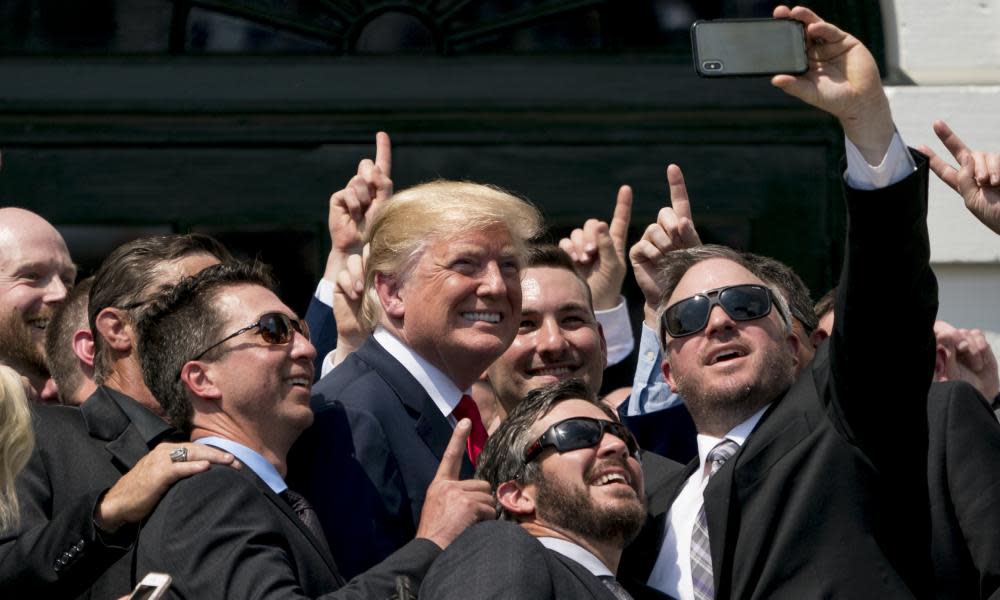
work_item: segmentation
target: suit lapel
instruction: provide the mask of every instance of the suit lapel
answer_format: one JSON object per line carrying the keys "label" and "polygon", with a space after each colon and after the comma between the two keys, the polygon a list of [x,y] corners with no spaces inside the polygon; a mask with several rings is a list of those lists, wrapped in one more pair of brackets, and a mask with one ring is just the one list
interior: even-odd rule
{"label": "suit lapel", "polygon": [[[357,352],[361,353],[359,357],[365,360],[393,389],[397,397],[415,421],[414,426],[416,432],[438,460],[442,458],[453,431],[452,426],[417,380],[389,353],[370,336],[365,343]],[[464,479],[472,478],[475,469],[467,455],[463,459],[460,475]]]}
{"label": "suit lapel", "polygon": [[98,387],[92,396],[80,407],[90,436],[106,442],[105,447],[119,470],[124,473],[131,469],[149,450],[145,442],[125,413],[120,409],[104,387]]}
{"label": "suit lapel", "polygon": [[249,468],[244,468],[237,471],[252,480],[264,496],[285,515],[310,543],[326,564],[337,582],[338,586],[343,586],[345,582],[327,546],[321,543],[305,525],[287,502],[275,492]]}

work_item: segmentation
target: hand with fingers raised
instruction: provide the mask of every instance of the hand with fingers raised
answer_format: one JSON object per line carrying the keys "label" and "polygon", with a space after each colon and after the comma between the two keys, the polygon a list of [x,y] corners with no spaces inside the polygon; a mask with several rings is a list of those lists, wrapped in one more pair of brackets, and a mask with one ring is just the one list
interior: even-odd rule
{"label": "hand with fingers raised", "polygon": [[350,179],[345,187],[332,195],[329,202],[328,226],[332,244],[324,277],[332,282],[336,281],[338,273],[349,255],[361,253],[364,236],[372,218],[393,193],[393,184],[391,178],[391,140],[386,132],[377,132],[376,137],[376,155],[374,161],[366,158],[360,161],[356,174]]}
{"label": "hand with fingers raised", "polygon": [[895,132],[888,100],[883,88],[877,65],[871,53],[857,38],[825,21],[810,9],[800,6],[793,7],[779,6],[773,10],[773,18],[790,18],[803,22],[806,34],[806,46],[809,68],[806,73],[796,76],[784,74],[772,77],[772,84],[789,94],[838,118],[846,135],[859,150],[870,165],[879,165],[885,156]]}
{"label": "hand with fingers raised", "polygon": [[661,300],[662,291],[658,283],[658,274],[665,264],[665,255],[670,251],[689,248],[702,245],[694,224],[688,194],[683,174],[679,166],[671,163],[666,170],[671,205],[660,209],[656,221],[647,227],[642,237],[630,250],[629,255],[636,280],[645,297],[646,324],[656,330],[655,317],[656,310]]}
{"label": "hand with fingers raised", "polygon": [[468,527],[476,522],[495,519],[497,515],[494,499],[488,482],[474,479],[460,481],[459,474],[467,446],[466,442],[471,432],[471,420],[461,419],[454,430],[435,476],[428,487],[415,537],[429,539],[444,549]]}
{"label": "hand with fingers raised", "polygon": [[582,228],[575,229],[568,238],[560,240],[559,245],[573,260],[577,269],[585,279],[591,291],[595,310],[606,310],[614,308],[618,305],[622,287],[626,273],[626,245],[632,205],[632,190],[628,185],[622,185],[618,192],[614,213],[610,224],[596,219],[588,219]]}
{"label": "hand with fingers raised", "polygon": [[958,169],[950,165],[927,146],[920,146],[919,150],[929,157],[931,170],[944,182],[961,195],[969,211],[980,221],[995,232],[1000,234],[1000,153],[988,153],[969,149],[944,121],[938,120],[932,126],[937,136],[959,164]]}

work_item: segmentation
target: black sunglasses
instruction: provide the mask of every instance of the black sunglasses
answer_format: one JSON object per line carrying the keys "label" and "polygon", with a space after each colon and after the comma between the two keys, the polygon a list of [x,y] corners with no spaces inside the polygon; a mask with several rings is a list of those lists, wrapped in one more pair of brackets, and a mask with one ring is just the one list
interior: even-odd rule
{"label": "black sunglasses", "polygon": [[264,313],[257,321],[227,336],[221,340],[213,344],[195,356],[192,360],[197,360],[213,349],[229,340],[249,331],[256,329],[256,333],[266,342],[273,345],[281,345],[288,344],[293,336],[293,331],[298,333],[309,339],[308,325],[303,321],[292,318],[280,312]]}
{"label": "black sunglasses", "polygon": [[[747,321],[754,320],[767,316],[776,303],[770,288],[752,284],[741,285],[727,286],[703,292],[682,300],[668,307],[661,316],[661,334],[664,329],[673,338],[685,337],[697,333],[706,327],[713,306],[720,305],[729,317],[736,321]],[[778,304],[779,313],[785,318]]]}
{"label": "black sunglasses", "polygon": [[638,451],[638,444],[629,430],[622,424],[618,422],[585,417],[572,417],[556,423],[549,428],[534,442],[526,449],[524,458],[525,464],[529,463],[539,456],[546,447],[552,446],[560,453],[585,448],[593,447],[599,444],[605,431],[625,442],[631,454],[635,455]]}

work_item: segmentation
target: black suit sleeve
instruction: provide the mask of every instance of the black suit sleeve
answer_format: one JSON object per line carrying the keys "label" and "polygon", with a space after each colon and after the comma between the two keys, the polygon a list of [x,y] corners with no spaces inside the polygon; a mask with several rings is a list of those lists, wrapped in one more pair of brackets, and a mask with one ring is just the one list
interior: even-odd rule
{"label": "black suit sleeve", "polygon": [[436,600],[543,600],[555,598],[543,546],[533,541],[517,526],[507,522],[494,521],[477,524],[469,528],[452,543],[432,566],[419,592],[419,597]]}
{"label": "black suit sleeve", "polygon": [[304,318],[310,330],[310,339],[316,349],[316,358],[314,359],[315,375],[316,381],[320,378],[323,362],[327,354],[336,348],[338,336],[332,307],[325,304],[313,295]]}
{"label": "black suit sleeve", "polygon": [[315,597],[332,600],[353,600],[387,598],[394,592],[396,575],[408,575],[417,582],[441,550],[428,540],[416,540],[370,570],[358,576],[341,589],[336,590],[335,577],[318,559],[311,568],[295,563],[296,557],[312,549],[292,546],[309,543],[307,539],[291,539],[281,521],[286,516],[273,508],[270,500],[243,475],[225,468],[214,468],[207,472],[180,482],[166,495],[141,533],[138,551],[138,572],[159,571],[169,573],[174,579],[170,593],[171,598],[249,598],[283,600],[309,597],[298,577],[311,577],[311,588],[323,587],[314,582],[328,581],[330,589]]}
{"label": "black suit sleeve", "polygon": [[[53,464],[46,445],[47,440],[65,440],[49,431],[45,437],[36,435],[37,444],[28,463],[16,482],[21,521],[18,530],[3,533],[0,537],[0,587],[12,597],[26,597],[37,594],[47,597],[72,597],[83,593],[113,564],[125,554],[131,546],[136,533],[134,527],[126,527],[114,536],[102,536],[93,523],[94,508],[105,489],[96,488],[64,502],[60,510],[53,515],[53,477],[58,477],[59,465]],[[62,425],[57,419],[39,419],[36,412],[35,426],[50,426],[56,431]]]}
{"label": "black suit sleeve", "polygon": [[[832,381],[826,395],[841,430],[862,449],[880,471],[912,486],[926,479],[927,426],[924,405],[933,371],[934,353],[933,323],[937,312],[937,284],[929,265],[929,242],[926,224],[927,158],[913,152],[918,169],[906,179],[882,189],[867,191],[847,189],[849,225],[845,263],[835,306],[836,318],[829,348]],[[908,461],[900,461],[898,447],[907,447]]]}
{"label": "black suit sleeve", "polygon": [[962,383],[942,385],[948,394],[947,399],[937,398],[940,404],[929,409],[940,418],[940,422],[933,422],[932,426],[943,427],[945,471],[947,479],[947,493],[964,540],[979,576],[981,598],[1000,598],[1000,425],[982,397],[972,387]]}

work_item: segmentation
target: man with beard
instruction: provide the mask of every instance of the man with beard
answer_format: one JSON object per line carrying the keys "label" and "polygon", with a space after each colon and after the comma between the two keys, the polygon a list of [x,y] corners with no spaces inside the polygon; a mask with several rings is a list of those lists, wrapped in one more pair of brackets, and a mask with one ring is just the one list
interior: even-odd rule
{"label": "man with beard", "polygon": [[645,522],[644,483],[636,442],[611,409],[593,399],[587,386],[578,380],[568,380],[534,390],[508,415],[488,441],[480,457],[476,476],[489,482],[498,503],[499,520],[475,524],[455,540],[431,566],[419,594],[436,600],[489,598],[576,599],[654,598],[663,596],[640,585],[626,591],[615,578],[622,550]]}
{"label": "man with beard", "polygon": [[[907,154],[895,130],[873,57],[857,40],[805,9],[779,6],[773,16],[794,18],[805,23],[811,70],[803,76],[776,75],[772,83],[839,118],[848,142],[847,204],[850,227],[834,334],[794,382],[798,339],[790,328],[789,311],[768,287],[758,266],[736,254],[714,246],[674,252],[664,258],[660,329],[665,380],[683,397],[699,431],[699,457],[663,498],[650,498],[651,520],[634,545],[631,557],[623,562],[629,574],[679,598],[844,597],[908,598],[929,593],[929,516],[927,494],[927,420],[921,401],[929,387],[934,351],[932,326],[936,309],[936,284],[930,268],[926,221],[926,160],[918,154]],[[905,296],[905,302],[893,302],[893,320],[907,325],[894,330],[893,351],[886,353],[875,337],[885,326],[885,299]],[[868,182],[855,174],[874,170]]]}
{"label": "man with beard", "polygon": [[51,224],[33,212],[18,208],[0,208],[0,362],[9,366],[28,379],[35,391],[46,401],[55,401],[55,395],[47,393],[46,386],[49,376],[45,361],[44,342],[46,327],[56,307],[62,303],[76,276],[76,270],[63,239]]}

